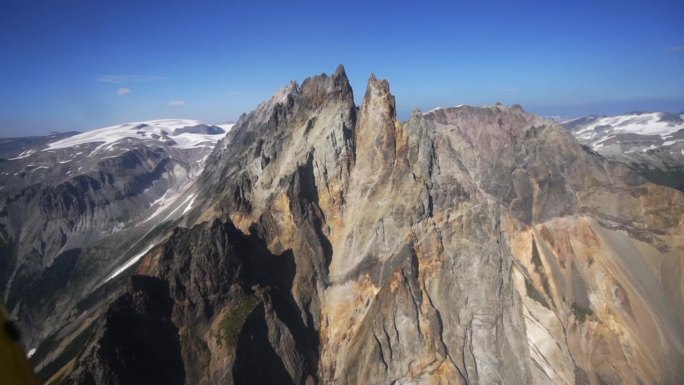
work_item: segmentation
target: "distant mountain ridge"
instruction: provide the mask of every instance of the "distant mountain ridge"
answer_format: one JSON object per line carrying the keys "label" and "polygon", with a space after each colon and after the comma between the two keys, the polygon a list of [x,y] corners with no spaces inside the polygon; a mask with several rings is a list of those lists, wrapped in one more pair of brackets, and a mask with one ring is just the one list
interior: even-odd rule
{"label": "distant mountain ridge", "polygon": [[[669,146],[677,142],[684,141],[684,134],[680,131],[684,130],[684,113],[679,115],[662,112],[637,112],[614,116],[596,116],[592,115],[564,121],[563,125],[585,144],[589,145],[595,149],[613,144],[619,144],[621,139],[628,135],[646,137],[642,139],[651,139],[653,143],[659,142],[656,137],[660,138],[659,145],[664,146]],[[637,144],[628,140],[627,145]]]}
{"label": "distant mountain ridge", "polygon": [[563,122],[564,126],[576,137],[579,142],[611,160],[627,164],[639,170],[639,172],[653,182],[668,185],[684,191],[684,113],[676,114],[661,112],[635,112],[622,115],[610,116],[586,116]]}
{"label": "distant mountain ridge", "polygon": [[216,141],[217,135],[226,133],[221,127],[204,124],[198,120],[165,119],[122,124],[81,133],[48,144],[44,151],[48,151],[63,148],[95,143],[101,144],[95,148],[96,152],[111,145],[124,146],[129,141],[138,141],[150,144],[159,144],[153,142],[160,142],[174,147],[185,148],[195,147],[203,145],[213,145]]}
{"label": "distant mountain ridge", "polygon": [[128,123],[80,133],[70,132],[39,137],[0,139],[0,152],[8,157],[0,164],[0,292],[5,303],[19,321],[29,348],[33,348],[75,315],[77,307],[86,310],[80,303],[139,259],[159,237],[163,237],[170,224],[192,205],[192,195],[187,191],[201,171],[207,156],[231,126],[219,127],[192,120],[173,119]]}
{"label": "distant mountain ridge", "polygon": [[[684,236],[684,192],[648,181],[636,165],[609,158],[582,144],[561,124],[527,113],[520,105],[462,106],[415,112],[407,121],[398,121],[389,82],[371,74],[359,107],[343,66],[335,71],[288,84],[239,120],[213,147],[185,136],[209,133],[193,123],[132,124],[70,137],[0,164],[11,192],[0,196],[0,251],[10,273],[3,295],[27,333],[38,375],[48,384],[133,385],[158,382],[193,385],[244,384],[526,384],[603,385],[681,384],[684,379]],[[592,127],[596,134],[653,131],[640,125],[641,118],[615,121],[616,128]]]}
{"label": "distant mountain ridge", "polygon": [[79,134],[81,132],[73,131],[68,132],[59,132],[51,133],[45,136],[18,137],[10,138],[0,138],[0,158],[5,159],[10,158],[19,157],[27,151],[35,150],[51,142]]}

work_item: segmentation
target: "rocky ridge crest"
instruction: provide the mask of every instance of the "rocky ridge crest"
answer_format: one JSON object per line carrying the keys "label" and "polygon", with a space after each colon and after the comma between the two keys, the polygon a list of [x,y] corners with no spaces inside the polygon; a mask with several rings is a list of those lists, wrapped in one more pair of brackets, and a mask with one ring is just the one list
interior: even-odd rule
{"label": "rocky ridge crest", "polygon": [[[612,163],[580,146],[560,125],[527,113],[517,106],[459,107],[414,114],[407,122],[398,122],[388,82],[370,77],[362,106],[357,108],[343,67],[331,75],[322,75],[289,85],[241,119],[215,149],[197,183],[198,199],[185,219],[188,229],[177,229],[166,242],[148,253],[136,272],[166,282],[173,305],[171,321],[178,330],[185,383],[204,384],[265,382],[307,384],[405,383],[528,384],[679,383],[682,379],[684,303],[683,193],[647,182],[626,166]],[[88,373],[98,384],[106,381],[97,365],[74,370],[69,378],[76,384]],[[114,327],[108,319],[101,319],[97,330]],[[103,346],[101,337],[90,346]]]}

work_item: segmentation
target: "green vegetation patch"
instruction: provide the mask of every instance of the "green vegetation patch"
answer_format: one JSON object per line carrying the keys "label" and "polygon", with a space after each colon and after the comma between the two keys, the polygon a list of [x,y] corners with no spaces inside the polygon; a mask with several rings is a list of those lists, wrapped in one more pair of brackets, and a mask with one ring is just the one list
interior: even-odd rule
{"label": "green vegetation patch", "polygon": [[212,333],[212,335],[215,339],[217,344],[221,347],[225,347],[231,350],[235,345],[240,331],[246,319],[252,311],[256,308],[259,303],[257,296],[249,295],[238,302],[232,309],[228,310],[219,324],[218,330]]}

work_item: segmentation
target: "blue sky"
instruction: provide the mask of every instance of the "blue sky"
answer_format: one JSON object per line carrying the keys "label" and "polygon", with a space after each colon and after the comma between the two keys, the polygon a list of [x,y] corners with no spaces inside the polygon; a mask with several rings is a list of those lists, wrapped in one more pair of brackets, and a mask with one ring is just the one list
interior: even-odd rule
{"label": "blue sky", "polygon": [[51,131],[86,130],[129,121],[162,118],[195,118],[214,123],[235,120],[291,80],[302,81],[306,76],[334,71],[338,63],[344,63],[359,103],[371,72],[389,80],[397,99],[399,118],[407,118],[412,110],[462,104],[520,103],[527,110],[546,115],[612,114],[635,110],[684,111],[684,0],[661,1],[503,1],[475,0],[458,2],[398,1],[291,2],[198,0],[129,1],[121,0],[3,0],[0,4],[0,136],[43,134]]}

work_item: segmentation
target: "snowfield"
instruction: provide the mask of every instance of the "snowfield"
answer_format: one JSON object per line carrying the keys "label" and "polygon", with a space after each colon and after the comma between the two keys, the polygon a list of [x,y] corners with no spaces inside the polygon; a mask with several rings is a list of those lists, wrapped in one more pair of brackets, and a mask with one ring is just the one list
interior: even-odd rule
{"label": "snowfield", "polygon": [[624,135],[631,134],[635,135],[661,137],[658,139],[663,141],[662,146],[667,146],[673,144],[679,140],[668,140],[677,132],[684,129],[684,115],[675,115],[658,112],[651,113],[637,113],[606,117],[587,117],[570,120],[562,123],[567,127],[571,127],[575,126],[573,134],[583,143],[589,143],[593,148],[597,148],[601,147],[603,143],[619,135]]}
{"label": "snowfield", "polygon": [[[134,122],[97,129],[79,134],[51,143],[43,151],[53,150],[78,146],[84,144],[101,143],[93,152],[105,150],[112,148],[120,143],[125,143],[127,139],[149,141],[186,149],[202,147],[213,147],[217,141],[224,137],[233,125],[229,124],[218,126],[207,125],[197,120],[179,119],[163,119],[147,121]],[[175,133],[176,129],[196,128],[196,131],[202,131],[202,128],[220,128],[225,132],[218,134],[213,134],[189,132]]]}

